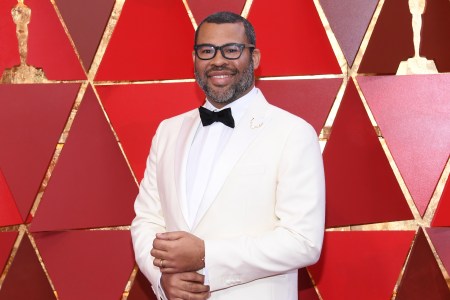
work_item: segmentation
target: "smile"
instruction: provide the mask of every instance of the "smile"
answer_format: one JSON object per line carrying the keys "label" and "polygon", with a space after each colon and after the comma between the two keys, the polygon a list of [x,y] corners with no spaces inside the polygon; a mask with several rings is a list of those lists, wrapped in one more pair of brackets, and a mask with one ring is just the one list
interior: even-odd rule
{"label": "smile", "polygon": [[232,77],[229,75],[215,75],[210,77],[215,78],[217,78],[222,79]]}

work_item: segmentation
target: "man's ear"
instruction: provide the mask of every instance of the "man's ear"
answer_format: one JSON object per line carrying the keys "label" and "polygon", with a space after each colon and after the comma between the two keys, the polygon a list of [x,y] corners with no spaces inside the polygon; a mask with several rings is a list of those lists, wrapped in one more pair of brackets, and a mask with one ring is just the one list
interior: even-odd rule
{"label": "man's ear", "polygon": [[260,50],[256,48],[255,48],[252,53],[252,58],[254,66],[255,71],[259,66],[261,57],[261,55]]}
{"label": "man's ear", "polygon": [[195,59],[196,55],[195,54],[195,49],[194,51],[193,49],[192,54],[193,63],[195,63]]}

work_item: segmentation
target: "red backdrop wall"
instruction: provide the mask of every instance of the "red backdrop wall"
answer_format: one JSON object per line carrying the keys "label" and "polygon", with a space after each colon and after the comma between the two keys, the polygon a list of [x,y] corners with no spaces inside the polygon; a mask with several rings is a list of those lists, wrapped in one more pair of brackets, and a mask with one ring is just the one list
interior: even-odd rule
{"label": "red backdrop wall", "polygon": [[[318,264],[299,271],[299,298],[303,300],[366,299],[450,299],[450,161],[450,0],[428,0],[422,22],[420,55],[435,62],[438,74],[395,75],[399,64],[414,55],[412,19],[407,0],[234,0],[230,1],[182,0],[76,0],[28,0],[24,2],[31,10],[27,42],[27,64],[43,70],[47,80],[40,81],[28,74],[25,83],[9,83],[4,75],[0,87],[0,299],[154,299],[149,284],[135,267],[129,231],[138,184],[142,178],[151,139],[160,121],[200,105],[204,97],[193,79],[192,50],[195,28],[205,16],[215,11],[230,10],[243,15],[254,24],[262,57],[257,83],[270,102],[304,118],[314,126],[321,141],[325,165],[327,198],[326,231],[323,253]],[[0,2],[0,74],[20,64],[18,41],[11,11],[18,1],[4,0]]]}

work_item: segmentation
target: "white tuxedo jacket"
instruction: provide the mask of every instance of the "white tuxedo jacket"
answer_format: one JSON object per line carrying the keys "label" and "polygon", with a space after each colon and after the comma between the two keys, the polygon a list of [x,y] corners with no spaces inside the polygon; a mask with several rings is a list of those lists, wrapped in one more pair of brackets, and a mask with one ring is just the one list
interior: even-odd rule
{"label": "white tuxedo jacket", "polygon": [[297,299],[297,269],[315,263],[319,258],[323,240],[325,197],[322,158],[316,133],[312,127],[300,118],[269,104],[260,91],[236,127],[228,143],[213,170],[204,198],[213,200],[201,203],[193,229],[189,228],[185,220],[186,174],[187,157],[195,134],[200,122],[199,114],[197,109],[166,120],[161,123],[153,139],[145,173],[135,204],[136,216],[132,223],[131,230],[136,260],[141,270],[151,283],[154,291],[159,296],[157,286],[161,274],[158,268],[154,267],[150,253],[155,233],[167,231],[187,231],[205,240],[205,262],[211,290],[211,299],[218,300],[292,300]]}

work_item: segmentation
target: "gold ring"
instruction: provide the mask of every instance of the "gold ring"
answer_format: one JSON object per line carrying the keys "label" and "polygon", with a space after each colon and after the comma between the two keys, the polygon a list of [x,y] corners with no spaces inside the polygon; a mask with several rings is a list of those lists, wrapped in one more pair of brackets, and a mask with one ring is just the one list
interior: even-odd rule
{"label": "gold ring", "polygon": [[164,268],[164,260],[162,259],[160,259],[160,268]]}

